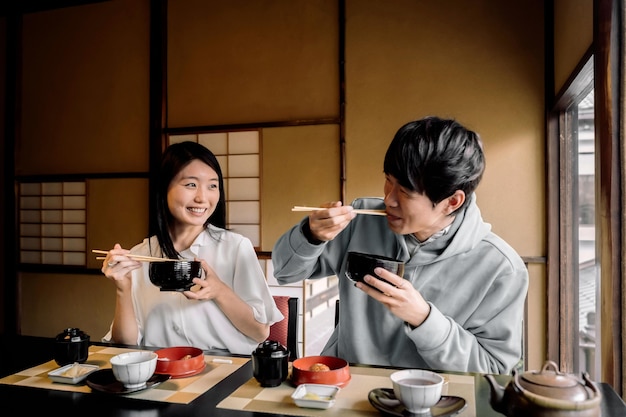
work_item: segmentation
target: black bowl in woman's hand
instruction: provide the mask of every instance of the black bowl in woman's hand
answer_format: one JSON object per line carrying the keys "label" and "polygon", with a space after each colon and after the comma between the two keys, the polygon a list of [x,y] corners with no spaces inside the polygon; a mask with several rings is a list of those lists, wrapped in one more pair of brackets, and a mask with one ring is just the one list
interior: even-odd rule
{"label": "black bowl in woman's hand", "polygon": [[149,277],[151,282],[163,291],[185,291],[190,289],[193,285],[193,278],[201,278],[202,272],[201,261],[181,260],[166,260],[164,261],[156,261],[150,262],[149,269]]}

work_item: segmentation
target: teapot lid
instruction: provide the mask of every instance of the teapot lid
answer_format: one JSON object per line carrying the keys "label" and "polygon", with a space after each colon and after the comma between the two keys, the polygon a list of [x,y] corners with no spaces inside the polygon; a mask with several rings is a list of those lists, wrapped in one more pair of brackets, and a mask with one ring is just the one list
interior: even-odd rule
{"label": "teapot lid", "polygon": [[84,332],[78,328],[66,328],[63,332],[59,333],[56,337],[56,341],[61,342],[79,342],[84,340],[89,339],[89,335]]}
{"label": "teapot lid", "polygon": [[260,343],[252,354],[256,355],[258,357],[263,357],[280,358],[288,356],[289,352],[286,347],[281,344],[277,341],[269,340]]}
{"label": "teapot lid", "polygon": [[532,384],[556,388],[570,388],[582,385],[582,381],[578,380],[575,376],[560,372],[559,371],[555,362],[551,361],[547,361],[544,365],[541,371],[537,371],[527,372],[521,375],[522,379]]}

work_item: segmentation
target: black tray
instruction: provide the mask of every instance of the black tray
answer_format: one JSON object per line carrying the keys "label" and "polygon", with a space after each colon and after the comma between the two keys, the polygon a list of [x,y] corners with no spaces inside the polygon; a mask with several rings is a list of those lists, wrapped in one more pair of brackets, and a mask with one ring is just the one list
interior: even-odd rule
{"label": "black tray", "polygon": [[87,376],[86,383],[92,390],[112,394],[127,394],[141,391],[152,388],[170,379],[170,375],[164,374],[154,374],[143,386],[135,388],[126,388],[122,383],[115,379],[112,369],[103,369],[92,373]]}

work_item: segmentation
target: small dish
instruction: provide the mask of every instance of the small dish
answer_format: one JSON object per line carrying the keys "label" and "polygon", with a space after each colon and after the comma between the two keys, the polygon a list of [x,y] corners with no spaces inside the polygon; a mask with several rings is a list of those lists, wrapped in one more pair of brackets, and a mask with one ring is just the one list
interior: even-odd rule
{"label": "small dish", "polygon": [[119,381],[114,376],[112,369],[108,368],[109,369],[103,369],[92,373],[87,377],[86,382],[89,387],[96,391],[112,394],[128,394],[152,388],[170,379],[170,375],[157,374],[153,374],[151,378],[143,386],[135,388],[127,388]]}
{"label": "small dish", "polygon": [[335,385],[313,384],[300,384],[291,396],[297,406],[307,408],[327,409],[333,406],[335,402],[335,398],[340,388]]}
{"label": "small dish", "polygon": [[69,384],[77,384],[86,379],[88,375],[99,369],[98,365],[80,364],[76,363],[66,365],[49,372],[48,377],[55,382]]}
{"label": "small dish", "polygon": [[420,416],[428,415],[430,417],[445,417],[457,415],[463,411],[467,405],[465,399],[455,396],[450,396],[444,395],[436,405],[430,408],[430,414],[415,414],[407,412],[404,406],[394,395],[393,389],[389,388],[376,388],[369,392],[368,397],[370,403],[384,415],[387,416],[399,417]]}

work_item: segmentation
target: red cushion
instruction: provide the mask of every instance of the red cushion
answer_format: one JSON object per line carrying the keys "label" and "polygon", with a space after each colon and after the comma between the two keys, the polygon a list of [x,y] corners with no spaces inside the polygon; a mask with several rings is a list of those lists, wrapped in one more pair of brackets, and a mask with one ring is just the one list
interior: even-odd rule
{"label": "red cushion", "polygon": [[288,321],[288,306],[289,296],[273,296],[278,309],[280,310],[284,317],[282,320],[270,326],[270,334],[267,340],[272,340],[277,341],[286,347],[287,345]]}

